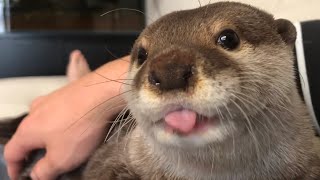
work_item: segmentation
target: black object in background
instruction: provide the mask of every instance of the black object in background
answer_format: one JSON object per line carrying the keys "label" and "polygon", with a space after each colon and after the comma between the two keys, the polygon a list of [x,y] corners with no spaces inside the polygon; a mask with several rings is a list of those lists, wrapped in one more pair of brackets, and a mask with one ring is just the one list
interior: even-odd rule
{"label": "black object in background", "polygon": [[29,33],[8,33],[0,34],[0,78],[24,76],[40,76],[61,75],[65,75],[66,66],[68,62],[69,55],[72,50],[77,49],[81,50],[87,59],[91,69],[94,69],[117,57],[121,57],[130,53],[133,44],[139,33],[138,32],[122,33],[114,33],[73,32],[61,32],[57,33],[45,32],[31,32]]}
{"label": "black object in background", "polygon": [[320,20],[316,21],[314,21],[302,22],[301,25],[303,41],[305,60],[306,67],[309,84],[310,93],[313,107],[315,115],[319,124],[320,124],[320,33],[319,35],[320,29]]}
{"label": "black object in background", "polygon": [[69,0],[65,1],[57,0],[5,0],[4,13],[5,11],[6,26],[7,32],[28,31],[141,31],[145,25],[145,15],[136,11],[125,10],[115,11],[104,16],[100,16],[104,13],[119,8],[126,8],[135,9],[144,12],[144,0]]}

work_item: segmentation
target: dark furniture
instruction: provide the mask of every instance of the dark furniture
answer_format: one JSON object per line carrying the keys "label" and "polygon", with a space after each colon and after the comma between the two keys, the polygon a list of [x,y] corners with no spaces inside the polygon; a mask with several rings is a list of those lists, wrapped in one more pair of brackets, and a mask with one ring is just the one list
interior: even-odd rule
{"label": "dark furniture", "polygon": [[85,55],[89,62],[90,67],[94,69],[110,60],[129,54],[132,46],[139,33],[137,32],[114,32],[110,33],[96,32],[61,32],[57,33],[49,32],[36,32],[26,33],[8,33],[0,34],[0,78],[24,76],[39,76],[60,75],[64,75],[66,66],[70,52],[75,49],[81,50]]}
{"label": "dark furniture", "polygon": [[320,124],[320,33],[319,35],[320,29],[320,20],[316,20],[318,21],[312,21],[304,22],[301,24],[303,35],[304,55],[305,53],[306,66],[309,83],[310,88],[310,92],[312,99],[313,108],[319,124]]}

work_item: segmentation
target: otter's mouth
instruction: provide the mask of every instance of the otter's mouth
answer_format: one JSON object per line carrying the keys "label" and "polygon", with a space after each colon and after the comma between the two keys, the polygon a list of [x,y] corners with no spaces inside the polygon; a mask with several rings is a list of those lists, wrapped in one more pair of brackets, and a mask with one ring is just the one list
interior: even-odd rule
{"label": "otter's mouth", "polygon": [[192,110],[182,109],[184,110],[179,110],[171,112],[165,115],[164,119],[163,117],[165,132],[173,134],[177,134],[181,136],[186,136],[194,134],[200,134],[205,132],[211,127],[216,126],[218,119],[217,117],[208,117],[201,115],[196,112]]}

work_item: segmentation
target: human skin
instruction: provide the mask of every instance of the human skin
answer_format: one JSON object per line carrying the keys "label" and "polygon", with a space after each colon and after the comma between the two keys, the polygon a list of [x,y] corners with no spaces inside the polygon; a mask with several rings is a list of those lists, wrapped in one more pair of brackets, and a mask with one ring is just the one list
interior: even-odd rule
{"label": "human skin", "polygon": [[[54,179],[61,174],[69,171],[77,167],[87,159],[99,145],[103,141],[109,120],[125,106],[125,101],[120,97],[121,89],[124,85],[122,83],[128,69],[130,56],[113,61],[104,65],[96,70],[69,84],[45,96],[36,99],[31,105],[29,115],[25,118],[12,138],[5,147],[4,156],[7,163],[9,177],[14,180],[18,178],[18,175],[22,167],[22,163],[31,151],[37,149],[46,149],[46,154],[34,167],[31,174],[32,179],[49,180]],[[115,81],[111,81],[107,79],[118,79]]]}

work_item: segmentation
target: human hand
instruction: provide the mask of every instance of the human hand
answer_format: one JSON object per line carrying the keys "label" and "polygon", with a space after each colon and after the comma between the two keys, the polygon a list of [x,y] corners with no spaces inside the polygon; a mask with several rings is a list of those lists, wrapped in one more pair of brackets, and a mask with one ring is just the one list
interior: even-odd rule
{"label": "human hand", "polygon": [[[9,175],[13,180],[17,179],[23,162],[30,152],[36,149],[46,149],[46,155],[36,163],[31,174],[32,179],[48,180],[57,178],[61,174],[70,171],[77,167],[89,158],[89,157],[101,143],[104,137],[106,130],[107,121],[123,108],[125,104],[122,98],[111,98],[120,94],[121,83],[110,81],[106,81],[105,77],[112,79],[116,79],[125,74],[128,67],[128,62],[119,60],[107,64],[97,70],[100,75],[96,73],[90,73],[82,78],[46,96],[39,98],[33,102],[28,116],[23,120],[15,134],[5,147],[4,155],[7,162]],[[87,86],[98,82],[106,82],[95,85]],[[123,59],[128,60],[129,56]],[[101,74],[105,75],[102,78]]]}

